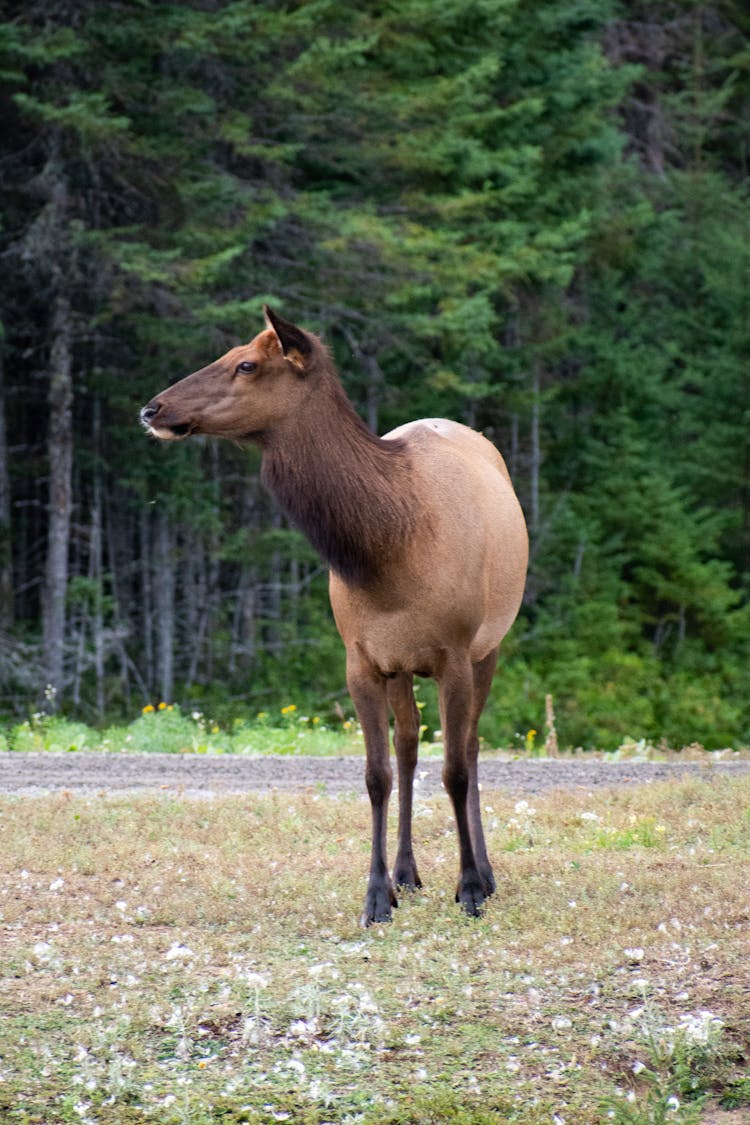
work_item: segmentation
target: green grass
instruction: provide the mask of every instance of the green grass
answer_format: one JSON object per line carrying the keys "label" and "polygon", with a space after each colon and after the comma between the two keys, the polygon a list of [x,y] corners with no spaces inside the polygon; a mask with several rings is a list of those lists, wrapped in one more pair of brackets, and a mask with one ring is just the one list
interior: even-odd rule
{"label": "green grass", "polygon": [[5,798],[0,801],[0,1120],[28,1125],[81,1123],[195,1125],[277,1122],[348,1125],[490,1125],[566,1125],[739,1122],[748,1105],[750,926],[750,778],[518,799],[483,793],[490,848],[500,888],[479,920],[463,918],[455,904],[456,840],[446,799],[416,802],[415,838],[425,890],[403,899],[391,926],[357,927],[368,861],[369,811],[365,800],[315,794],[211,799]]}

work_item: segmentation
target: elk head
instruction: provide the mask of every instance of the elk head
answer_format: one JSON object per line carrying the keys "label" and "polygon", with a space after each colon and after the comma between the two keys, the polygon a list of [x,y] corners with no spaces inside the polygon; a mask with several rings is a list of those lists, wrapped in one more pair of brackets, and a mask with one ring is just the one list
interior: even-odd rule
{"label": "elk head", "polygon": [[285,420],[299,411],[310,394],[314,352],[323,348],[316,339],[263,306],[267,328],[247,344],[233,348],[214,362],[177,382],[153,398],[140,412],[141,421],[148,431],[162,440],[175,440],[195,434],[205,434],[240,441],[253,441],[263,444],[270,433],[282,426]]}

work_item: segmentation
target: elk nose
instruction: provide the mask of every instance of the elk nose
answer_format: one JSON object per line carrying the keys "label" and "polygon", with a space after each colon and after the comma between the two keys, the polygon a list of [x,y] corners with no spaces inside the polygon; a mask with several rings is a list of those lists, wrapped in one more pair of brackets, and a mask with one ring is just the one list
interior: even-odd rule
{"label": "elk nose", "polygon": [[140,417],[143,424],[148,425],[155,418],[159,411],[160,407],[159,405],[152,402],[141,409]]}

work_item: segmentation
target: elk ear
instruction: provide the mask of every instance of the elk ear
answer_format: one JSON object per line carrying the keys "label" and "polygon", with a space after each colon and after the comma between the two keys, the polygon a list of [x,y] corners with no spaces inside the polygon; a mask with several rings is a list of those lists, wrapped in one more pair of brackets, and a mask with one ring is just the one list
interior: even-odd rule
{"label": "elk ear", "polygon": [[285,357],[297,367],[303,369],[305,361],[312,349],[311,343],[306,333],[295,325],[285,320],[272,311],[269,306],[264,305],[264,314],[267,325],[274,331]]}

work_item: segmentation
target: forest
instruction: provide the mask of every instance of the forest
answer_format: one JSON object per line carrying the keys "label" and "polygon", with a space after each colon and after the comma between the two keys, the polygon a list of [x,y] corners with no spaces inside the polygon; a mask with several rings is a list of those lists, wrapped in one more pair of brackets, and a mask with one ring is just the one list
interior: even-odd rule
{"label": "forest", "polygon": [[157,391],[261,330],[263,302],[326,339],[358,412],[379,433],[415,417],[447,416],[479,428],[503,451],[524,508],[531,536],[531,565],[522,613],[507,641],[482,729],[494,745],[524,745],[543,737],[546,706],[553,705],[560,746],[613,750],[628,740],[713,749],[750,743],[750,12],[741,0],[186,0],[27,0],[0,6],[0,716],[11,722],[43,707],[99,725],[165,702],[206,710],[221,723],[292,704],[336,720],[349,714],[342,649],[328,608],[326,569],[261,486],[257,452],[204,439],[163,447],[143,434],[137,412]]}

